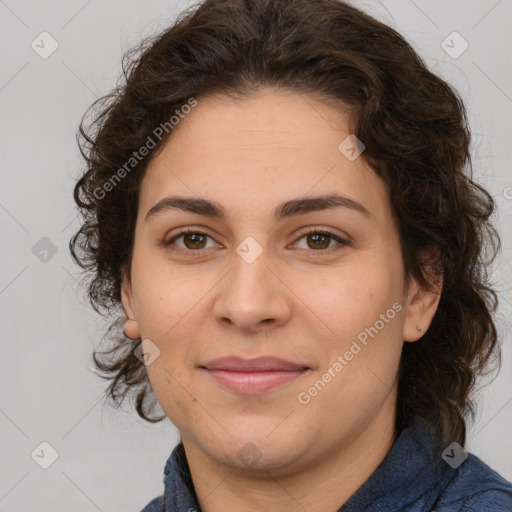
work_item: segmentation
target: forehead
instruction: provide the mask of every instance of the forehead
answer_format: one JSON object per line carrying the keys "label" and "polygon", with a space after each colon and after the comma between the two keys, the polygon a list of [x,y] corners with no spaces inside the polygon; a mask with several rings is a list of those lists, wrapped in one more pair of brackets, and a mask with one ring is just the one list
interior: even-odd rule
{"label": "forehead", "polygon": [[326,104],[311,96],[295,93],[284,93],[266,89],[246,99],[234,101],[226,96],[211,96],[197,99],[197,105],[179,123],[162,149],[149,164],[141,186],[139,208],[140,215],[145,215],[156,202],[169,195],[181,195],[206,197],[223,204],[227,210],[242,216],[255,216],[262,212],[273,213],[276,205],[292,198],[321,195],[335,192],[345,195],[363,204],[378,217],[388,217],[390,212],[386,184],[360,158],[350,161],[338,147],[350,136],[348,113],[341,108]]}

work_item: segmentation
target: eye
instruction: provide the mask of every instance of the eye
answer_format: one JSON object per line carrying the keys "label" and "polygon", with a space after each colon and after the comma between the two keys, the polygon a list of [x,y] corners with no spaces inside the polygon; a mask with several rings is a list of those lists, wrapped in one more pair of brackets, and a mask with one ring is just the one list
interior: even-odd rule
{"label": "eye", "polygon": [[205,249],[212,248],[210,247],[206,247],[205,243],[208,238],[213,239],[208,235],[193,228],[182,228],[178,234],[174,236],[168,241],[163,245],[170,246],[175,245],[175,242],[181,238],[183,239],[184,247],[177,245],[178,249],[185,252],[185,253],[198,252]]}
{"label": "eye", "polygon": [[320,228],[310,228],[300,233],[302,235],[295,244],[297,244],[299,240],[305,239],[307,247],[301,249],[309,250],[310,248],[313,252],[322,254],[325,252],[329,252],[337,246],[332,247],[331,242],[334,241],[339,245],[346,246],[350,245],[348,241],[329,231],[318,229]]}
{"label": "eye", "polygon": [[[205,233],[193,228],[182,228],[180,232],[163,244],[169,246],[174,250],[183,254],[196,256],[201,254],[201,251],[211,249],[214,245],[207,246],[207,239],[214,239]],[[309,228],[299,233],[301,235],[294,244],[295,246],[301,239],[306,239],[307,247],[298,248],[302,250],[308,250],[317,254],[323,254],[329,252],[336,248],[336,244],[333,248],[331,242],[336,241],[338,246],[349,246],[350,243],[332,232],[316,228]],[[175,243],[182,238],[183,247]]]}

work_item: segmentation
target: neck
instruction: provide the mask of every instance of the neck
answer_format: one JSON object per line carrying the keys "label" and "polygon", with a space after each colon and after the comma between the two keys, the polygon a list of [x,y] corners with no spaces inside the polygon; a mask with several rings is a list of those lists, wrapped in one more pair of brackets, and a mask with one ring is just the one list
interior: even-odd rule
{"label": "neck", "polygon": [[305,512],[336,512],[358,489],[370,476],[383,460],[391,448],[394,440],[394,421],[389,420],[389,411],[385,411],[351,439],[340,442],[339,446],[332,447],[325,453],[318,454],[315,460],[308,461],[307,465],[300,468],[281,468],[279,472],[271,470],[254,473],[243,472],[218,464],[204,453],[195,443],[183,437],[183,442],[199,504],[203,512],[260,511],[273,512],[290,511]]}

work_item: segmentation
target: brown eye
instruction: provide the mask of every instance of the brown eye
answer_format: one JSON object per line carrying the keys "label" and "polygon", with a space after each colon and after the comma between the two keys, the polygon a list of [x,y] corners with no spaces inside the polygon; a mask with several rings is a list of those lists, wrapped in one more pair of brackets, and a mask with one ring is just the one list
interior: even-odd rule
{"label": "brown eye", "polygon": [[[187,251],[194,252],[198,252],[204,249],[207,249],[206,245],[210,236],[197,230],[187,229],[189,230],[184,229],[179,233],[163,244],[166,246],[175,246],[176,250],[187,252]],[[182,243],[176,243],[181,239],[182,239]]]}
{"label": "brown eye", "polygon": [[[183,254],[198,255],[202,253],[200,252],[211,248],[214,246],[207,246],[209,239],[213,241],[212,237],[202,232],[192,229],[183,229],[181,232],[174,236],[168,241],[163,243],[172,249]],[[298,244],[303,238],[306,242],[306,247],[298,247],[299,249],[308,250],[313,253],[321,254],[350,245],[349,242],[330,232],[317,229],[311,229],[303,233],[294,244]],[[334,240],[335,244],[331,244]]]}
{"label": "brown eye", "polygon": [[[297,245],[301,239],[305,239],[306,243],[306,247],[298,247],[301,249],[310,250],[317,253],[323,253],[323,251],[329,252],[333,249],[340,249],[336,246],[346,246],[350,245],[349,242],[330,232],[317,229],[310,229],[310,230],[303,232],[296,243]],[[336,244],[331,244],[332,241],[337,242]]]}

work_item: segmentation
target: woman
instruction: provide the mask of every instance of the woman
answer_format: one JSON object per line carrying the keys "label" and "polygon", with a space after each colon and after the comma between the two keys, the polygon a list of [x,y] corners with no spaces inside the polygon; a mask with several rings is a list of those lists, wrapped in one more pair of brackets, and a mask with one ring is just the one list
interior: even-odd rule
{"label": "woman", "polygon": [[[466,422],[474,412],[471,395],[475,379],[499,354],[495,322],[496,296],[484,274],[499,246],[499,237],[489,221],[495,207],[491,196],[470,177],[469,133],[464,106],[456,91],[432,73],[398,33],[348,4],[334,0],[205,0],[144,46],[126,68],[126,84],[107,97],[89,131],[81,125],[88,168],[75,187],[75,198],[85,220],[69,246],[76,261],[91,272],[89,295],[94,308],[116,311],[111,350],[93,356],[97,366],[111,382],[108,392],[116,404],[132,393],[138,413],[150,422],[169,417],[182,438],[165,465],[163,495],[152,500],[143,511],[426,511],[512,511],[512,485],[465,449]],[[153,416],[156,400],[166,416]],[[124,336],[114,332],[122,324]]]}

